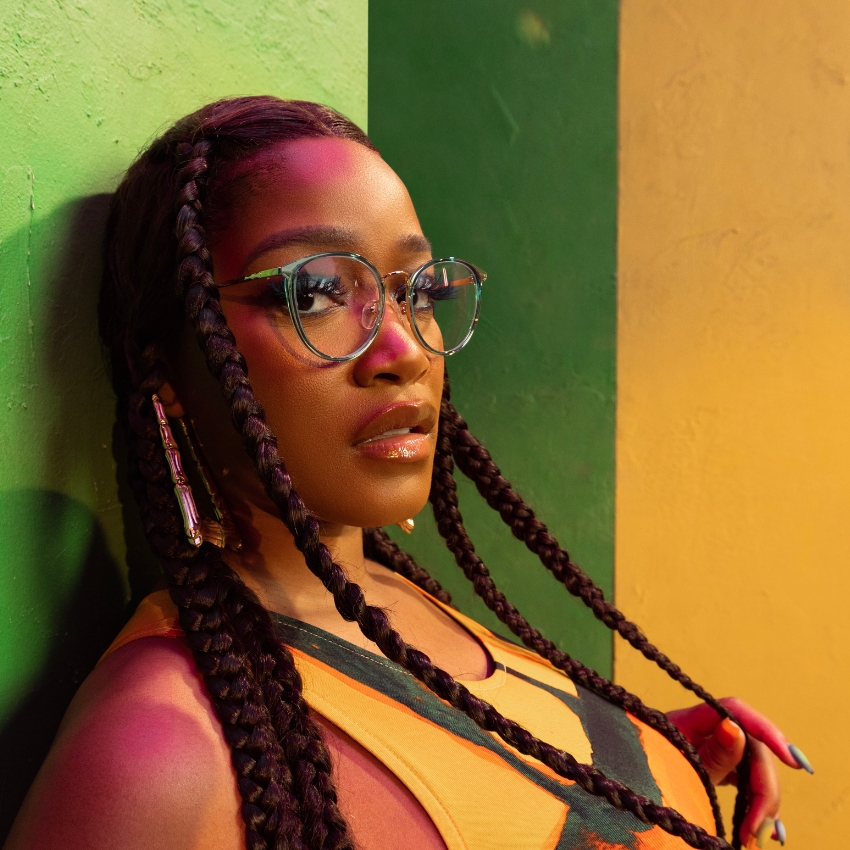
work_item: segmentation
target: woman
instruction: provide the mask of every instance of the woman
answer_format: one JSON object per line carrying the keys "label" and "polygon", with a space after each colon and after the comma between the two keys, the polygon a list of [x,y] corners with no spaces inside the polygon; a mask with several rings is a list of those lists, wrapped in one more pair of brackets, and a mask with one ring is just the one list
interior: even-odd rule
{"label": "woman", "polygon": [[[475,326],[483,272],[462,260],[433,261],[406,190],[359,129],[326,107],[265,97],[221,101],[183,119],[139,157],[115,195],[108,232],[100,319],[129,446],[131,483],[149,540],[164,566],[164,587],[147,598],[77,695],[11,834],[7,848],[291,848],[724,847],[711,783],[742,778],[734,842],[760,842],[767,832],[784,841],[773,752],[790,767],[804,766],[777,728],[739,701],[715,701],[679,671],[609,604],[516,495],[450,403],[443,356],[464,346]],[[497,590],[462,527],[452,474],[455,461],[545,565],[608,624],[708,703],[664,716],[560,652],[531,627]],[[378,529],[413,517],[430,497],[441,533],[479,594],[530,650],[500,639],[451,609],[446,592]],[[200,469],[191,490],[182,474],[194,455]],[[178,423],[189,423],[178,448],[174,435]],[[212,495],[203,505],[204,477]]]}

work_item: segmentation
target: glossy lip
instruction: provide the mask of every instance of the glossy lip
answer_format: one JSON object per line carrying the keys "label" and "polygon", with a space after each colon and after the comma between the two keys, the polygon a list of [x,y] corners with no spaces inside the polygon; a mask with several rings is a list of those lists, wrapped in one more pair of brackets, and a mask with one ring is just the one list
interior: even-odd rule
{"label": "glossy lip", "polygon": [[[390,459],[416,460],[430,453],[430,436],[435,429],[438,417],[434,406],[424,401],[412,401],[399,403],[383,409],[370,417],[356,434],[352,445],[368,455]],[[411,433],[399,435],[380,436],[386,432],[410,427]]]}

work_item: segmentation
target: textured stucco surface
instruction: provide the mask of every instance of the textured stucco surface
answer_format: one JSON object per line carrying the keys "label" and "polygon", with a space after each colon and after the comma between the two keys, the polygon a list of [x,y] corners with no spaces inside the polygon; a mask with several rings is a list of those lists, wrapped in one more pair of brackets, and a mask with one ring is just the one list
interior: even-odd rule
{"label": "textured stucco surface", "polygon": [[[121,4],[104,0],[0,0],[0,459],[0,739],[6,764],[33,717],[33,734],[51,737],[50,724],[125,603],[129,588],[124,556],[144,574],[144,545],[131,534],[125,542],[113,451],[113,403],[98,344],[95,316],[101,234],[108,194],[145,141],[174,119],[219,96],[262,93],[324,101],[365,125],[367,88],[367,0],[207,0],[138,0]],[[1,836],[17,792],[0,776]],[[38,760],[38,747],[29,742],[25,758]],[[36,718],[32,711],[49,706],[54,715]]]}
{"label": "textured stucco surface", "polygon": [[[850,6],[843,0],[782,0],[766,3],[623,0],[621,16],[618,395],[616,587],[618,601],[683,668],[717,695],[738,694],[772,717],[810,757],[815,776],[783,769],[783,816],[791,847],[837,850],[847,845],[845,819],[850,811],[850,745],[845,733],[850,643],[842,608],[850,596],[850,204]],[[686,694],[631,651],[616,650],[617,680],[662,709],[689,702]]]}

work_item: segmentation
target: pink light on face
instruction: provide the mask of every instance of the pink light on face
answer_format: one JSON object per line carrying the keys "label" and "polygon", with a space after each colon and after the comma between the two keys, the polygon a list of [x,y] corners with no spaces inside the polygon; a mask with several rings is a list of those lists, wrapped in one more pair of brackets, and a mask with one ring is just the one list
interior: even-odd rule
{"label": "pink light on face", "polygon": [[313,143],[299,156],[284,159],[284,164],[287,169],[288,176],[293,182],[302,184],[306,183],[315,184],[316,176],[330,181],[337,180],[346,175],[354,168],[356,169],[355,151],[346,146],[335,144],[317,144]]}
{"label": "pink light on face", "polygon": [[250,176],[259,176],[266,192],[275,192],[297,220],[310,221],[356,215],[367,207],[388,209],[411,204],[405,186],[398,179],[386,180],[386,171],[369,167],[368,158],[373,157],[382,162],[379,157],[356,143],[332,139],[306,139],[271,147],[260,152],[236,172]]}

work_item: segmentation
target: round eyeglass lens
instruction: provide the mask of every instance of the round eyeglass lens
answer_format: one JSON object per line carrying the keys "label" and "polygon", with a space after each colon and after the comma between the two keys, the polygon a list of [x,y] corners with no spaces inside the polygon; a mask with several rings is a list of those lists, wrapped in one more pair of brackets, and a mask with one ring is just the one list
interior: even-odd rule
{"label": "round eyeglass lens", "polygon": [[292,280],[292,297],[298,320],[305,337],[317,352],[331,358],[345,358],[357,352],[376,335],[382,312],[381,287],[372,269],[356,258],[344,256],[327,256],[311,259],[298,270]]}
{"label": "round eyeglass lens", "polygon": [[423,268],[414,280],[408,297],[411,315],[419,335],[427,348],[438,353],[451,353],[459,349],[468,341],[474,329],[478,314],[481,282],[478,273],[467,263],[455,260],[439,260]]}

